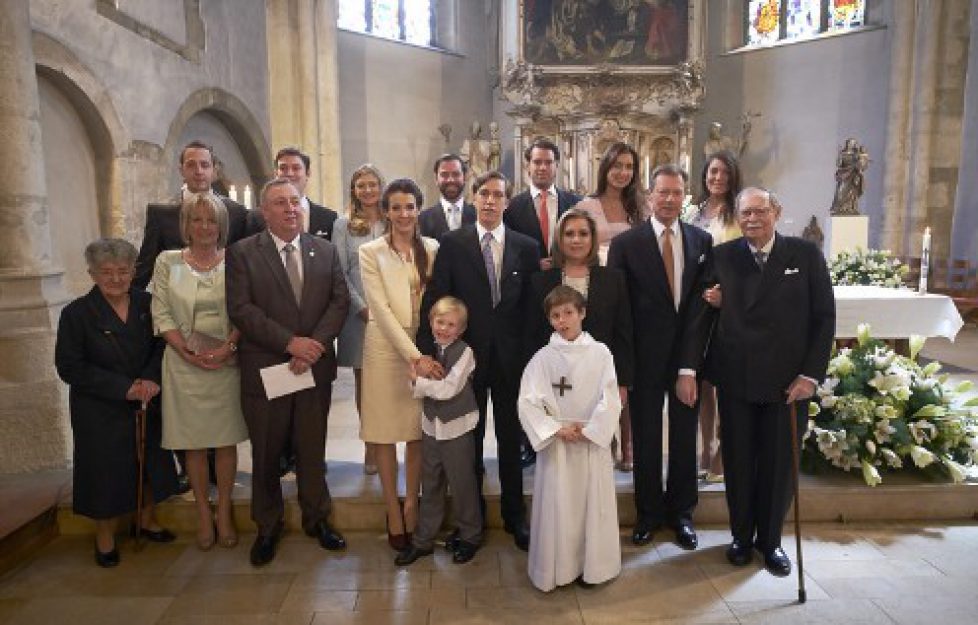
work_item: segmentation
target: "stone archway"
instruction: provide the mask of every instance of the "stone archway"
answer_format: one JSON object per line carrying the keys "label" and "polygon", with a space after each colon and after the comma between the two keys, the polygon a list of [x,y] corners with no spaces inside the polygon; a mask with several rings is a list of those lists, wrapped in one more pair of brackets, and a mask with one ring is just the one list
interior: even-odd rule
{"label": "stone archway", "polygon": [[243,102],[232,94],[218,88],[205,88],[192,93],[180,107],[171,122],[163,151],[163,163],[176,163],[181,146],[180,139],[183,130],[191,118],[201,113],[206,113],[216,118],[227,130],[238,146],[251,177],[253,185],[257,186],[262,184],[272,176],[270,147],[258,121]]}

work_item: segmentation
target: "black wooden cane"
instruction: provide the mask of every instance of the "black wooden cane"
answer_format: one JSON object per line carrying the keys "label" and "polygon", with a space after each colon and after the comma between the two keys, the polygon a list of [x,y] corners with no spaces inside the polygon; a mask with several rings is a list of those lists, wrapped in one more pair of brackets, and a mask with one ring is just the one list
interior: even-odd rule
{"label": "black wooden cane", "polygon": [[796,543],[796,553],[798,577],[798,603],[805,604],[807,599],[804,582],[802,544],[800,517],[799,474],[799,446],[796,402],[791,402],[790,406],[791,436],[792,455],[793,459],[792,466],[792,471],[794,498],[794,528]]}
{"label": "black wooden cane", "polygon": [[146,433],[147,403],[143,402],[140,409],[136,411],[136,448],[138,481],[137,482],[137,494],[135,543],[134,548],[137,552],[143,548],[142,536],[142,513],[144,493],[145,465],[145,449]]}

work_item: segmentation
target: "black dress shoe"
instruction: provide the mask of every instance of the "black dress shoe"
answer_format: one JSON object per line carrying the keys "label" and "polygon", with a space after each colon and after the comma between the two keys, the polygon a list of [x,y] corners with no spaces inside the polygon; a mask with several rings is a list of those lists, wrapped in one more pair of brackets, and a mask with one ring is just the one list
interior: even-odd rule
{"label": "black dress shoe", "polygon": [[250,551],[250,561],[252,565],[258,567],[266,564],[272,561],[275,556],[277,544],[281,535],[282,527],[280,524],[270,535],[258,535]]}
{"label": "black dress shoe", "polygon": [[687,523],[676,525],[675,532],[676,537],[675,539],[678,546],[685,550],[691,551],[696,549],[698,545],[698,539],[695,531],[692,525]]}
{"label": "black dress shoe", "polygon": [[784,577],[790,575],[791,571],[791,561],[780,546],[763,554],[766,569],[772,574],[779,577]]}
{"label": "black dress shoe", "polygon": [[455,564],[462,564],[470,561],[479,549],[479,545],[459,539],[455,548],[452,559]]}
{"label": "black dress shoe", "polygon": [[[139,532],[140,536],[152,542],[159,543],[168,543],[172,542],[176,539],[176,535],[165,527],[158,530],[152,530],[145,528],[140,528]],[[132,525],[130,533],[134,537],[136,533],[136,526]]]}
{"label": "black dress shoe", "polygon": [[95,561],[98,566],[104,568],[111,568],[117,566],[120,562],[120,555],[118,550],[115,546],[108,552],[101,552],[96,542],[94,550]]}
{"label": "black dress shoe", "polygon": [[527,468],[534,465],[536,461],[536,451],[529,445],[523,445],[521,448],[520,460],[522,468]]}
{"label": "black dress shoe", "polygon": [[752,553],[750,545],[741,542],[735,539],[726,550],[726,558],[733,566],[745,566],[751,562],[752,558]]}
{"label": "black dress shoe", "polygon": [[505,531],[513,536],[516,547],[523,551],[528,551],[530,536],[529,529],[524,521],[514,525],[505,525],[504,527]]}
{"label": "black dress shoe", "polygon": [[631,539],[634,546],[643,546],[652,542],[653,536],[655,531],[658,527],[645,522],[640,521],[634,526]]}
{"label": "black dress shoe", "polygon": [[454,553],[458,548],[458,546],[461,541],[458,528],[456,528],[445,538],[445,549],[450,552]]}
{"label": "black dress shoe", "polygon": [[334,551],[338,551],[346,549],[346,542],[342,535],[334,529],[325,521],[319,521],[310,529],[306,531],[308,536],[317,538],[321,547],[327,550]]}
{"label": "black dress shoe", "polygon": [[434,549],[430,548],[422,549],[417,547],[412,544],[403,550],[399,552],[395,559],[395,564],[399,566],[407,566],[413,563],[421,557],[432,555]]}

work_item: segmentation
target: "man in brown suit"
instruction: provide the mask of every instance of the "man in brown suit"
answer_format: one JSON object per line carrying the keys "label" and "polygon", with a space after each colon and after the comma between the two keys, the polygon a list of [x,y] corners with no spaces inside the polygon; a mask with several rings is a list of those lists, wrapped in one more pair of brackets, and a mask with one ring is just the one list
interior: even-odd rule
{"label": "man in brown suit", "polygon": [[[349,295],[337,252],[331,242],[302,232],[300,193],[288,180],[280,178],[267,183],[261,193],[261,211],[268,229],[231,246],[227,254],[227,297],[229,318],[242,333],[239,350],[243,412],[249,429],[253,458],[252,518],[258,526],[258,535],[250,553],[251,563],[257,567],[272,560],[283,526],[284,506],[279,475],[279,459],[289,437],[297,458],[297,484],[303,527],[307,535],[317,537],[323,549],[342,550],[346,542],[327,522],[331,507],[329,491],[325,481],[324,462],[326,424],[336,366],[333,342],[343,325],[349,306]],[[315,387],[268,400],[259,372],[262,368],[287,363],[293,373],[302,374],[312,369]]]}

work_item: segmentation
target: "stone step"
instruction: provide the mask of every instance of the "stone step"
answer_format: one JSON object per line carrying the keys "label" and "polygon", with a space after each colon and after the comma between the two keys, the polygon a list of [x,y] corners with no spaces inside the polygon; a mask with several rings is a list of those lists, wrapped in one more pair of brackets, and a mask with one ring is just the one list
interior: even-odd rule
{"label": "stone step", "polygon": [[[801,476],[801,516],[803,521],[874,521],[978,519],[978,484],[954,484],[930,481],[915,474],[886,474],[883,484],[874,488],[867,487],[858,475],[838,472]],[[354,463],[331,463],[328,478],[333,487],[333,513],[331,521],[338,529],[346,531],[385,531],[385,510],[377,478],[363,475]],[[693,522],[704,525],[722,525],[728,522],[724,488],[722,484],[701,486]],[[179,532],[193,532],[196,526],[196,508],[191,496],[173,497],[159,506],[158,516],[163,525]],[[616,473],[619,523],[623,526],[634,525],[635,518],[630,474]],[[84,534],[93,532],[91,521],[73,514],[66,501],[60,508],[58,518],[61,534]],[[253,531],[249,507],[250,488],[240,483],[234,493],[234,513],[237,526],[242,531]],[[286,526],[294,531],[301,526],[301,514],[296,497],[294,480],[286,478],[283,482],[286,504]],[[497,482],[490,478],[487,499],[488,527],[502,528]],[[524,481],[528,495],[532,490],[532,470],[527,470]],[[527,495],[527,510],[531,500]]]}

